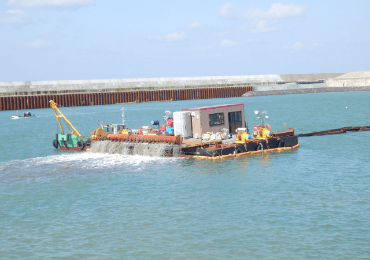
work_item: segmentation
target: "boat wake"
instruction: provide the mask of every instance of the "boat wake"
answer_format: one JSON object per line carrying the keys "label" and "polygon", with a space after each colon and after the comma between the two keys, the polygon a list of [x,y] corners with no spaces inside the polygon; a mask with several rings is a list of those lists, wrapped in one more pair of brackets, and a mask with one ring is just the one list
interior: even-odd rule
{"label": "boat wake", "polygon": [[[63,154],[19,160],[14,160],[6,162],[0,162],[0,183],[10,183],[28,181],[45,181],[53,179],[67,179],[84,176],[92,176],[98,174],[116,173],[118,174],[140,172],[146,169],[149,169],[155,165],[161,164],[166,165],[170,162],[181,159],[169,157],[157,157],[137,155],[108,154],[104,153],[81,152],[79,153],[63,153]],[[127,169],[124,171],[121,169]]]}

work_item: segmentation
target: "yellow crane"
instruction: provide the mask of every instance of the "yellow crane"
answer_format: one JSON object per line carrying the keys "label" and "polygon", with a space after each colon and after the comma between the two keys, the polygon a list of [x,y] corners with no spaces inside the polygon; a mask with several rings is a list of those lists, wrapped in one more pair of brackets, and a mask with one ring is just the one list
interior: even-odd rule
{"label": "yellow crane", "polygon": [[65,121],[71,126],[74,131],[74,132],[70,133],[77,136],[82,137],[82,136],[78,131],[72,124],[59,109],[56,103],[52,100],[49,101],[51,107],[53,110],[55,114],[57,120],[62,132],[62,134],[64,134],[64,130],[62,125],[60,121],[60,117],[64,118]]}

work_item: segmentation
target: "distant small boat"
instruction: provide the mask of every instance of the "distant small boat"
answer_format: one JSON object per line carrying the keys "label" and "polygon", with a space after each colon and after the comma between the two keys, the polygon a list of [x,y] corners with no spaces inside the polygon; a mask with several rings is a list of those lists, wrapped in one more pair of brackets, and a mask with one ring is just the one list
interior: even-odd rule
{"label": "distant small boat", "polygon": [[35,115],[30,112],[23,112],[23,115],[21,116],[18,115],[18,111],[17,110],[17,115],[13,115],[12,118],[13,119],[28,118],[32,117],[36,117]]}

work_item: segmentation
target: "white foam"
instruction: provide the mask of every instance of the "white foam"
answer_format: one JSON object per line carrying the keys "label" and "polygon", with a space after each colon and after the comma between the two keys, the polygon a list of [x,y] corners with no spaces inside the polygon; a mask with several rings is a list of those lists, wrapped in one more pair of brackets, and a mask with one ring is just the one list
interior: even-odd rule
{"label": "white foam", "polygon": [[59,155],[55,155],[19,160],[15,160],[8,162],[0,162],[0,171],[6,171],[7,169],[40,167],[44,166],[55,165],[52,167],[59,167],[63,166],[67,167],[91,169],[92,168],[107,168],[120,166],[129,167],[138,170],[146,166],[146,164],[159,163],[167,163],[174,160],[178,160],[181,158],[165,157],[156,157],[141,155],[133,155],[111,154],[101,153],[79,152],[74,153],[64,153]]}

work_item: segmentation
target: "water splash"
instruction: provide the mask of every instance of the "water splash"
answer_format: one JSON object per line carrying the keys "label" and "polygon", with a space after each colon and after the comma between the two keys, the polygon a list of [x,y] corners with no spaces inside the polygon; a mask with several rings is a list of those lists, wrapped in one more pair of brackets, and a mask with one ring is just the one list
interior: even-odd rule
{"label": "water splash", "polygon": [[124,173],[142,172],[160,165],[165,166],[174,163],[181,158],[165,157],[158,157],[139,155],[129,155],[115,154],[82,152],[66,153],[63,152],[62,154],[43,157],[32,158],[20,160],[14,160],[7,162],[0,162],[0,186],[5,183],[16,183],[32,181],[43,182],[52,181],[56,179],[63,180],[67,180],[73,178],[81,178],[85,177],[89,178],[97,175],[117,173],[122,174],[122,169],[130,169]]}
{"label": "water splash", "polygon": [[94,152],[114,154],[131,155],[137,155],[154,156],[159,157],[172,156],[172,154],[177,154],[172,151],[178,151],[178,147],[179,146],[165,143],[136,143],[122,142],[102,141],[98,141],[91,144],[90,152]]}

